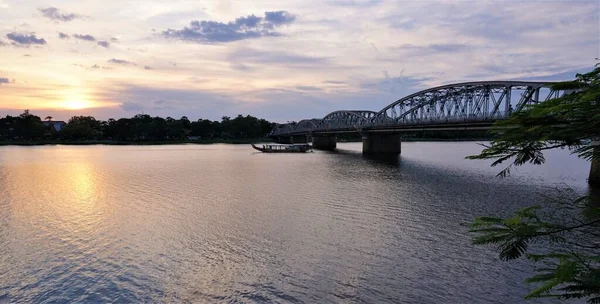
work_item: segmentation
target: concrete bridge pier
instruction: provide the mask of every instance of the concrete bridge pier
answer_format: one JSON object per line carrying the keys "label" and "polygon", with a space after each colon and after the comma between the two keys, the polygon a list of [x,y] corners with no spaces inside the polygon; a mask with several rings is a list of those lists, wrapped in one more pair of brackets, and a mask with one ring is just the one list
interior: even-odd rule
{"label": "concrete bridge pier", "polygon": [[[596,186],[600,186],[600,160],[594,159],[591,163],[591,167],[589,176],[588,180],[589,184]],[[594,156],[596,156],[600,155],[600,143],[599,141],[594,149]]]}
{"label": "concrete bridge pier", "polygon": [[314,149],[323,150],[335,150],[337,145],[335,136],[314,136],[313,134],[312,141],[312,146]]}
{"label": "concrete bridge pier", "polygon": [[282,144],[292,144],[293,142],[293,136],[277,136],[276,141],[277,143]]}
{"label": "concrete bridge pier", "polygon": [[308,143],[308,137],[305,135],[296,135],[292,136],[292,143],[297,144],[301,144]]}
{"label": "concrete bridge pier", "polygon": [[362,135],[363,149],[363,154],[401,154],[401,134],[389,134],[381,133],[383,134],[373,133],[366,133]]}

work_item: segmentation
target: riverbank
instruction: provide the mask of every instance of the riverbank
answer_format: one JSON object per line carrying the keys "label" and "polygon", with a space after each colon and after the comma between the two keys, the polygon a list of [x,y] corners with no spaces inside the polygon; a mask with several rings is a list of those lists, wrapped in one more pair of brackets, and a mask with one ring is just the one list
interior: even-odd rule
{"label": "riverbank", "polygon": [[167,145],[190,144],[216,144],[220,143],[225,144],[246,144],[268,142],[272,142],[272,140],[268,138],[259,138],[257,139],[218,139],[204,140],[200,139],[196,140],[180,140],[158,141],[129,141],[107,140],[41,140],[21,141],[17,140],[5,141],[0,141],[0,146],[33,146],[56,145]]}
{"label": "riverbank", "polygon": [[[456,139],[438,138],[402,138],[402,142],[480,142],[485,141],[483,142],[488,142],[492,140],[491,138],[460,138]],[[344,142],[362,142],[362,140],[360,139],[345,140],[343,139],[337,139],[337,143]]]}

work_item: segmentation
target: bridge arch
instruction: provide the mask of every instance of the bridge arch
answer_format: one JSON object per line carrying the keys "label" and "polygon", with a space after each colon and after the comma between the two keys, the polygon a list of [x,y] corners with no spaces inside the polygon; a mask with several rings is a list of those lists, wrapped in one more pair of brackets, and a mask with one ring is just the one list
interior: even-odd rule
{"label": "bridge arch", "polygon": [[335,111],[328,114],[323,118],[315,128],[315,130],[345,129],[355,128],[363,126],[369,124],[372,120],[377,114],[377,112],[364,110],[343,110],[339,111]]}
{"label": "bridge arch", "polygon": [[469,82],[445,85],[420,91],[402,98],[390,104],[377,113],[371,122],[375,124],[406,124],[432,122],[446,122],[460,120],[491,120],[507,118],[513,111],[519,111],[527,104],[539,102],[541,97],[547,99],[558,97],[558,93],[551,89],[552,83],[516,81],[484,81],[480,82]]}
{"label": "bridge arch", "polygon": [[321,119],[315,119],[317,118],[313,119],[307,119],[299,121],[294,128],[293,132],[296,133],[305,133],[310,132],[315,129],[317,125],[321,122]]}
{"label": "bridge arch", "polygon": [[286,124],[278,124],[269,135],[272,136],[283,135],[287,135],[293,132],[295,124],[296,123],[288,123]]}

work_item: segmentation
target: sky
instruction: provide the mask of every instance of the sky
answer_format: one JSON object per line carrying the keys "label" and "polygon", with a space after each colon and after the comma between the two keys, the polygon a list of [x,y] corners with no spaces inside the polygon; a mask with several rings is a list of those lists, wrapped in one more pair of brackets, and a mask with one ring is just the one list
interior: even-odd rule
{"label": "sky", "polygon": [[572,79],[576,73],[591,70],[600,55],[600,1],[419,1],[337,0],[333,1],[297,0],[275,1],[99,0],[0,0],[0,115],[15,115],[26,109],[39,116],[65,120],[75,115],[92,115],[100,119],[127,117],[142,113],[158,116],[219,119],[223,116],[251,115],[278,122],[322,117],[335,110],[378,110],[408,94],[439,85],[468,81],[497,80],[533,80],[548,81]]}

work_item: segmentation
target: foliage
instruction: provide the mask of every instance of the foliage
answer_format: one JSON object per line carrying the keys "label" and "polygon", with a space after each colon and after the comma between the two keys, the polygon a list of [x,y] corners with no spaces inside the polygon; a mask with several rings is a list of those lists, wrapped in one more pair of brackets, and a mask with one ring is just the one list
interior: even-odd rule
{"label": "foliage", "polygon": [[600,133],[600,67],[596,67],[593,71],[585,74],[577,74],[575,80],[559,83],[553,86],[557,90],[568,90],[573,92],[562,97],[538,104],[528,106],[522,111],[515,113],[508,119],[497,123],[492,132],[499,137],[487,145],[481,154],[467,157],[471,159],[495,159],[492,166],[498,165],[512,159],[513,163],[500,172],[499,176],[505,176],[510,173],[511,166],[530,163],[538,165],[544,163],[543,150],[559,148],[568,148],[579,156],[589,160],[593,158],[599,159],[600,155],[594,155],[593,146],[584,144],[586,140],[598,138]]}
{"label": "foliage", "polygon": [[[156,117],[140,114],[130,118],[112,119],[105,121],[98,120],[91,116],[75,116],[71,118],[61,131],[57,132],[50,126],[46,127],[40,118],[26,111],[18,117],[7,116],[0,119],[0,139],[5,141],[24,140],[30,141],[39,139],[54,140],[106,140],[129,141],[162,141],[185,140],[191,137],[206,140],[220,139],[235,140],[241,140],[266,137],[275,124],[249,115],[245,116],[239,115],[235,118],[223,117],[222,122],[203,119],[191,122],[185,115],[179,119]],[[48,116],[46,120],[51,121],[52,117]]]}
{"label": "foliage", "polygon": [[2,138],[19,139],[31,140],[32,139],[39,139],[44,137],[46,129],[40,118],[31,114],[26,109],[23,113],[15,117],[9,115],[3,118],[0,118],[0,135]]}
{"label": "foliage", "polygon": [[[575,198],[572,190],[568,196],[560,195],[548,198],[543,205],[538,205],[521,209],[511,218],[479,217],[468,225],[473,236],[473,243],[477,245],[493,244],[497,246],[500,259],[506,261],[524,257],[537,263],[537,273],[526,281],[537,285],[525,298],[556,297],[561,299],[586,298],[589,303],[600,303],[600,220],[600,207],[598,197],[591,195]],[[513,162],[498,174],[504,178],[510,174],[510,168],[528,163],[539,165],[545,162],[543,152],[549,149],[566,148],[584,159],[597,161],[600,156],[586,141],[600,139],[600,67],[597,66],[592,72],[576,75],[576,80],[555,84],[554,89],[572,91],[564,97],[527,107],[524,111],[516,113],[507,120],[496,124],[494,131],[497,137],[478,155],[467,157],[471,159],[494,159],[492,167],[511,160]]]}

